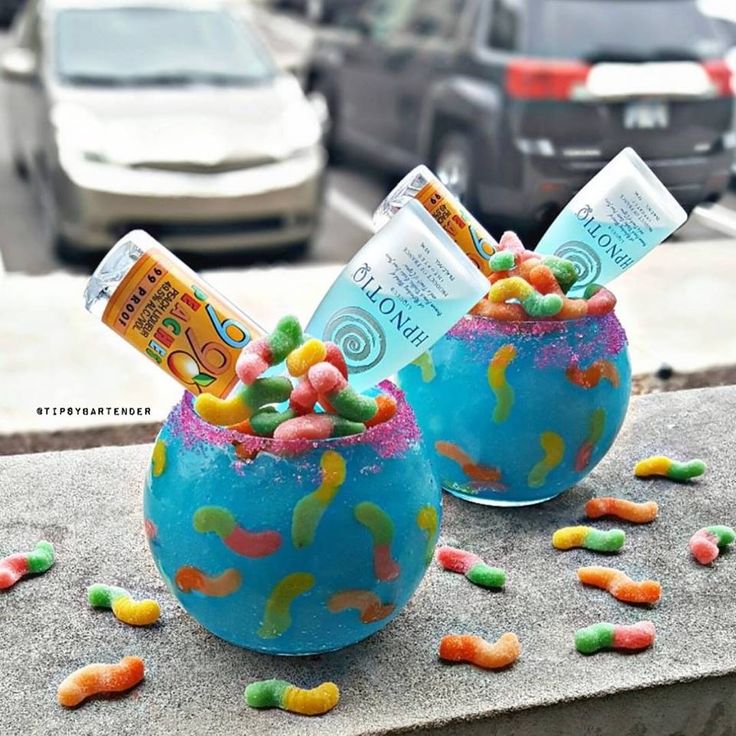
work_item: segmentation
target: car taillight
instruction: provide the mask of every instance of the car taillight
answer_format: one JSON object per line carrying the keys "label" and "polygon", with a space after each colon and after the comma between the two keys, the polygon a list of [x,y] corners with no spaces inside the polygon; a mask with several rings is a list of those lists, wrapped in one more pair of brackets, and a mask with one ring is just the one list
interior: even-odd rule
{"label": "car taillight", "polygon": [[507,68],[506,87],[508,94],[513,97],[523,99],[550,100],[568,100],[573,96],[573,92],[577,87],[585,84],[590,69],[588,65],[576,62],[554,61],[530,59],[520,59],[511,62]]}
{"label": "car taillight", "polygon": [[717,91],[718,95],[730,97],[734,94],[732,87],[731,71],[727,64],[722,60],[713,60],[703,62],[703,66]]}

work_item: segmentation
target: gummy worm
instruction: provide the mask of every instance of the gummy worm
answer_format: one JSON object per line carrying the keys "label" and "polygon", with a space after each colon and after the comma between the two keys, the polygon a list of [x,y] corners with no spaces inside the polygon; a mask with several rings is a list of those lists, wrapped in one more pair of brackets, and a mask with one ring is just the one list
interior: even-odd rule
{"label": "gummy worm", "polygon": [[497,272],[506,272],[515,268],[516,264],[516,257],[512,251],[499,251],[493,255],[489,261],[489,265],[492,271]]}
{"label": "gummy worm", "polygon": [[425,352],[412,361],[412,365],[419,367],[421,374],[422,382],[427,383],[432,382],[436,377],[436,370],[431,353],[429,352]]}
{"label": "gummy worm", "polygon": [[528,316],[521,305],[516,303],[494,303],[484,299],[479,302],[471,311],[474,314],[490,319],[501,321],[526,321]]}
{"label": "gummy worm", "polygon": [[655,604],[661,599],[661,584],[652,580],[646,580],[639,582],[634,581],[621,571],[611,568],[591,566],[579,568],[578,577],[583,584],[607,590],[613,597],[622,602],[634,604]]}
{"label": "gummy worm", "polygon": [[324,362],[327,356],[327,347],[320,339],[312,338],[307,341],[302,345],[291,352],[286,359],[286,366],[289,373],[295,377],[299,377],[304,376],[311,367],[321,362]]}
{"label": "gummy worm", "polygon": [[577,363],[571,364],[566,371],[566,376],[570,382],[585,389],[591,389],[597,387],[603,379],[608,380],[614,388],[618,388],[620,384],[620,376],[617,367],[611,362],[605,359],[601,359],[596,361],[584,370],[579,367]]}
{"label": "gummy worm", "polygon": [[32,552],[12,554],[0,560],[0,590],[10,588],[19,580],[26,575],[43,573],[47,571],[53,566],[55,559],[55,553],[53,545],[49,542],[43,540],[38,542],[36,546]]}
{"label": "gummy worm", "polygon": [[344,459],[339,453],[332,451],[327,451],[322,456],[320,463],[322,475],[322,483],[316,490],[305,496],[297,503],[293,510],[291,534],[294,547],[298,549],[306,547],[313,543],[316,529],[325,511],[345,481],[346,475],[346,464]]}
{"label": "gummy worm", "polygon": [[303,343],[303,336],[300,324],[294,316],[287,316],[279,321],[275,330],[270,334],[253,341],[244,348],[236,364],[236,373],[244,385],[249,386],[267,369],[284,361],[290,353],[298,348]]}
{"label": "gummy worm", "polygon": [[159,477],[164,473],[166,466],[166,451],[167,447],[165,441],[160,438],[156,440],[152,453],[152,473],[154,477]]}
{"label": "gummy worm", "polygon": [[631,625],[616,625],[605,622],[599,623],[576,631],[574,637],[577,651],[583,654],[592,654],[604,649],[639,651],[649,648],[654,643],[656,632],[654,624],[649,621],[644,621]]}
{"label": "gummy worm", "polygon": [[615,308],[617,303],[617,299],[613,293],[607,289],[598,285],[592,284],[585,289],[584,296],[588,305],[588,313],[592,316],[603,316],[612,312]]}
{"label": "gummy worm", "polygon": [[543,295],[550,294],[556,294],[563,298],[563,309],[565,302],[564,293],[554,274],[550,268],[541,263],[532,268],[528,277],[529,282]]}
{"label": "gummy worm", "polygon": [[528,476],[528,485],[532,488],[540,488],[545,482],[549,473],[560,464],[564,456],[565,444],[563,439],[559,434],[552,432],[544,432],[540,438],[540,444],[545,453],[544,458],[532,468]]}
{"label": "gummy worm", "polygon": [[153,521],[149,519],[144,519],[144,532],[146,536],[151,543],[157,543],[158,530],[156,525]]}
{"label": "gummy worm", "polygon": [[177,571],[174,582],[183,593],[197,592],[210,597],[225,597],[235,592],[240,588],[242,580],[240,573],[234,568],[227,569],[218,576],[209,576],[199,569],[191,566],[183,566]]}
{"label": "gummy worm", "polygon": [[556,256],[546,256],[542,259],[542,263],[551,270],[561,289],[566,294],[578,280],[578,274],[574,264],[570,261]]}
{"label": "gummy worm", "polygon": [[493,415],[494,422],[501,423],[508,419],[514,400],[514,390],[507,381],[506,372],[507,368],[517,355],[516,347],[510,343],[500,347],[496,352],[490,362],[488,369],[488,382],[496,397],[496,404]]}
{"label": "gummy worm", "polygon": [[194,400],[194,408],[199,417],[208,423],[219,426],[232,426],[249,419],[262,407],[269,404],[280,403],[289,399],[293,387],[289,379],[283,376],[257,379],[252,384],[240,386],[236,392],[230,397],[222,399],[212,394],[202,393]]}
{"label": "gummy worm", "polygon": [[306,414],[289,420],[279,425],[273,433],[274,439],[286,441],[305,440],[318,440],[349,436],[360,434],[365,431],[365,424],[353,421],[331,414]]}
{"label": "gummy worm", "polygon": [[350,609],[357,609],[360,614],[361,623],[368,624],[383,620],[395,610],[395,604],[383,604],[375,593],[365,590],[346,590],[335,594],[328,600],[327,605],[329,612],[338,613]]}
{"label": "gummy worm", "polygon": [[278,531],[251,532],[238,525],[235,518],[231,512],[225,508],[212,506],[205,506],[198,509],[195,513],[193,519],[193,525],[196,531],[202,533],[214,532],[220,537],[225,545],[239,555],[253,558],[264,557],[275,553],[281,546],[281,535]]}
{"label": "gummy worm", "polygon": [[686,462],[679,462],[663,456],[655,456],[639,461],[634,468],[634,474],[638,477],[664,476],[677,481],[685,481],[703,475],[706,469],[706,465],[702,460],[696,459]]}
{"label": "gummy worm", "polygon": [[396,401],[392,396],[382,394],[375,397],[377,408],[377,413],[372,419],[365,422],[366,428],[370,428],[386,422],[392,419],[396,414],[398,406]]}
{"label": "gummy worm", "polygon": [[700,565],[707,565],[713,562],[719,556],[721,548],[724,548],[732,544],[736,541],[736,532],[731,527],[719,525],[702,528],[692,536],[689,543],[689,548],[693,556]]}
{"label": "gummy worm", "polygon": [[374,569],[377,579],[383,581],[389,581],[398,577],[400,573],[400,567],[392,557],[390,549],[394,533],[394,524],[388,515],[376,504],[369,502],[363,502],[354,507],[354,514],[357,521],[368,529],[373,538],[373,545]]}
{"label": "gummy worm", "polygon": [[111,608],[116,618],[122,622],[134,626],[145,626],[155,623],[160,618],[160,605],[154,600],[134,601],[128,592],[124,589],[119,587],[100,584],[95,584],[87,588],[88,602],[95,608]]}
{"label": "gummy worm", "polygon": [[265,639],[275,638],[283,634],[292,624],[290,608],[295,598],[311,590],[315,583],[315,578],[311,573],[297,572],[286,576],[274,587],[266,604],[262,625],[258,632],[258,636]]}
{"label": "gummy worm", "polygon": [[473,664],[485,669],[499,669],[507,667],[515,662],[521,654],[521,647],[517,635],[509,632],[502,635],[495,643],[491,643],[479,636],[465,635],[449,635],[442,638],[439,649],[439,658],[448,661],[465,662]]}
{"label": "gummy worm", "polygon": [[636,524],[650,523],[656,519],[658,512],[658,504],[653,501],[641,503],[610,497],[591,498],[586,504],[585,509],[586,516],[591,519],[596,519],[607,516],[612,516]]}
{"label": "gummy worm", "polygon": [[133,656],[126,656],[118,664],[90,664],[75,671],[65,678],[58,688],[58,702],[65,707],[74,707],[95,694],[123,692],[130,689],[141,682],[144,678],[144,663],[141,658]]}
{"label": "gummy worm", "polygon": [[378,407],[374,398],[360,394],[351,387],[347,380],[335,366],[327,362],[323,362],[313,366],[308,370],[306,379],[315,390],[320,397],[324,397],[340,416],[348,420],[356,422],[364,422],[370,420],[376,415]]}
{"label": "gummy worm", "polygon": [[504,570],[492,567],[485,563],[478,555],[456,548],[445,546],[438,549],[437,554],[437,559],[440,565],[446,570],[462,574],[472,583],[479,586],[492,589],[501,588],[506,584],[506,574]]}
{"label": "gummy worm", "polygon": [[282,424],[296,417],[297,413],[291,408],[279,412],[273,407],[267,407],[254,415],[250,420],[252,432],[254,435],[262,437],[273,437],[276,430]]}
{"label": "gummy worm", "polygon": [[614,529],[607,531],[602,531],[586,526],[574,526],[560,529],[555,532],[552,538],[552,546],[559,550],[567,550],[580,547],[597,552],[617,552],[623,547],[626,538],[625,531],[618,529]]}
{"label": "gummy worm", "polygon": [[425,565],[429,565],[432,559],[439,529],[439,523],[438,514],[436,508],[432,506],[423,506],[417,514],[416,520],[418,527],[427,533],[427,544],[425,554]]}
{"label": "gummy worm", "polygon": [[501,472],[498,468],[478,464],[466,453],[454,443],[443,441],[437,441],[435,444],[436,451],[441,455],[457,463],[468,478],[483,484],[494,487],[498,490],[502,490],[506,487],[500,482]]}
{"label": "gummy worm", "polygon": [[596,408],[591,415],[589,435],[580,447],[576,455],[574,467],[576,471],[581,472],[590,464],[595,447],[599,443],[605,429],[606,413],[604,408]]}
{"label": "gummy worm", "polygon": [[556,294],[541,295],[537,290],[521,277],[515,276],[497,282],[490,287],[489,298],[492,303],[501,303],[511,299],[518,299],[527,315],[534,317],[549,317],[557,315],[563,307],[563,298]]}
{"label": "gummy worm", "polygon": [[286,681],[274,679],[252,683],[246,687],[245,698],[247,705],[253,708],[279,708],[296,714],[312,716],[325,714],[338,704],[340,695],[338,686],[331,682],[326,682],[310,690],[298,688]]}

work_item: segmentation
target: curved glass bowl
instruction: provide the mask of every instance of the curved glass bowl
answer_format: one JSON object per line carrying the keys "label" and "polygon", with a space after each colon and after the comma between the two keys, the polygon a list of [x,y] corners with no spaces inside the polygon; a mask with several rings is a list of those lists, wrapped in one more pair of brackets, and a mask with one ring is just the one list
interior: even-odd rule
{"label": "curved glass bowl", "polygon": [[507,323],[471,316],[464,318],[420,360],[400,371],[399,382],[416,412],[437,475],[446,491],[471,502],[502,506],[528,505],[551,499],[583,479],[608,451],[622,425],[630,398],[631,372],[625,332],[614,314],[578,320]]}
{"label": "curved glass bowl", "polygon": [[206,424],[195,415],[189,393],[172,412],[157,438],[144,492],[145,525],[153,558],[161,575],[184,609],[210,632],[234,644],[264,652],[283,655],[308,654],[340,649],[375,633],[393,619],[407,603],[423,577],[433,553],[440,523],[441,495],[412,412],[397,387],[383,383],[382,390],[396,396],[399,406],[396,417],[360,436],[316,442],[280,442],[243,435]]}

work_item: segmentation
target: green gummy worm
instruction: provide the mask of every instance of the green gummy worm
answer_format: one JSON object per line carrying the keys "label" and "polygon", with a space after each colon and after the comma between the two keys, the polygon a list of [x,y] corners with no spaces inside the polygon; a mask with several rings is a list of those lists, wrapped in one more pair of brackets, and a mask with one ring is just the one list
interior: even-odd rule
{"label": "green gummy worm", "polygon": [[494,254],[489,261],[490,268],[495,272],[511,270],[516,266],[516,259],[514,253],[509,251],[501,251]]}
{"label": "green gummy worm", "polygon": [[676,480],[688,480],[703,475],[706,470],[706,465],[702,460],[696,459],[688,462],[673,462],[671,468],[667,472],[667,476]]}
{"label": "green gummy worm", "polygon": [[717,543],[719,547],[724,547],[736,542],[736,533],[733,528],[722,525],[714,525],[706,528],[708,532],[714,535],[717,539]]}
{"label": "green gummy worm", "polygon": [[554,256],[547,256],[542,261],[552,272],[556,279],[562,291],[566,294],[578,280],[578,274],[574,265],[571,261]]}
{"label": "green gummy worm", "polygon": [[609,623],[603,622],[580,629],[575,632],[575,644],[577,651],[583,654],[592,654],[602,649],[612,647],[614,642],[614,625]]}
{"label": "green gummy worm", "polygon": [[207,506],[198,508],[193,517],[193,525],[196,531],[202,533],[214,532],[223,539],[229,536],[237,528],[237,523],[235,518],[230,511],[221,507]]}
{"label": "green gummy worm", "polygon": [[363,423],[352,421],[336,415],[330,415],[333,419],[333,429],[332,433],[333,437],[340,437],[356,435],[364,432],[366,428]]}
{"label": "green gummy worm", "polygon": [[286,316],[279,321],[275,330],[267,339],[272,358],[272,365],[276,365],[284,361],[290,353],[302,344],[304,337],[299,321],[294,316]]}
{"label": "green gummy worm", "polygon": [[536,317],[543,317],[554,316],[562,310],[563,306],[563,299],[557,294],[542,295],[536,292],[523,301],[522,306],[529,316]]}
{"label": "green gummy worm", "polygon": [[487,588],[500,588],[504,586],[506,582],[506,572],[502,569],[492,567],[482,562],[474,564],[466,574],[466,578],[471,582],[479,586]]}
{"label": "green gummy worm", "polygon": [[101,584],[94,584],[88,587],[87,592],[88,601],[93,607],[100,608],[111,608],[113,602],[117,599],[124,596],[129,596],[129,592],[120,587]]}
{"label": "green gummy worm", "polygon": [[259,409],[268,404],[280,403],[289,399],[293,386],[291,382],[288,378],[282,376],[280,377],[269,377],[256,379],[251,385],[242,387],[238,394],[238,398],[249,407],[253,410]]}
{"label": "green gummy worm", "polygon": [[346,387],[329,398],[332,405],[338,414],[348,420],[356,422],[364,422],[374,418],[379,408],[375,399],[371,397],[359,394],[349,386]]}
{"label": "green gummy worm", "polygon": [[623,546],[625,542],[626,536],[624,531],[620,529],[614,529],[607,531],[603,531],[596,529],[591,529],[584,541],[583,547],[592,551],[607,552],[615,552],[620,550]]}
{"label": "green gummy worm", "polygon": [[251,683],[246,687],[244,695],[247,705],[253,708],[273,708],[282,706],[284,694],[292,684],[284,680],[272,679]]}
{"label": "green gummy worm", "polygon": [[296,413],[292,409],[288,409],[282,412],[278,412],[274,407],[267,407],[253,416],[250,420],[250,424],[253,431],[256,435],[263,437],[272,437],[276,429],[285,422],[296,417]]}
{"label": "green gummy worm", "polygon": [[363,502],[354,507],[354,515],[358,522],[367,527],[373,537],[375,546],[383,546],[390,545],[393,539],[394,533],[394,524],[388,515],[378,506],[371,502]]}
{"label": "green gummy worm", "polygon": [[45,572],[51,568],[55,561],[55,551],[53,546],[49,541],[41,540],[37,544],[33,551],[27,554],[26,560],[28,567],[29,573],[41,573]]}

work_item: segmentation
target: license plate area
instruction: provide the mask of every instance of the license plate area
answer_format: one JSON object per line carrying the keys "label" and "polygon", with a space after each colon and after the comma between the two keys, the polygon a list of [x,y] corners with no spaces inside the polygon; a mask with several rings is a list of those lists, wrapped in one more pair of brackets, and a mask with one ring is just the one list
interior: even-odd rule
{"label": "license plate area", "polygon": [[657,100],[636,100],[628,103],[624,105],[623,114],[623,127],[628,130],[648,130],[661,129],[669,127],[670,117],[670,113],[669,106],[666,102]]}

